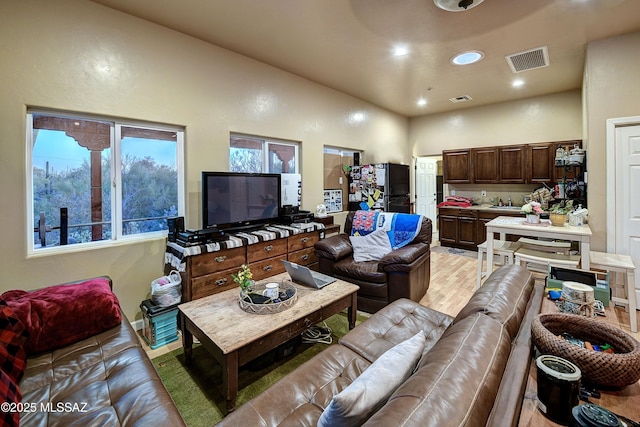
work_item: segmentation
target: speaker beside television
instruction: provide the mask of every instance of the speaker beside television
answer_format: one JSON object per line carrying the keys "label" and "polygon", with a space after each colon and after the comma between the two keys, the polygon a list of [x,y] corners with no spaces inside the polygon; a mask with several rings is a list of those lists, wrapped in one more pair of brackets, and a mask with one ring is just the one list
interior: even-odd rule
{"label": "speaker beside television", "polygon": [[179,233],[185,231],[184,217],[175,217],[167,219],[168,231],[168,240],[175,243]]}

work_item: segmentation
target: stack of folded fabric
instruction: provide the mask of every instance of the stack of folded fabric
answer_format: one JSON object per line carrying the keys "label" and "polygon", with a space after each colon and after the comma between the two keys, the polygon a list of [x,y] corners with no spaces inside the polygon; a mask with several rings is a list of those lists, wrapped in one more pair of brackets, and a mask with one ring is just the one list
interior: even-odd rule
{"label": "stack of folded fabric", "polygon": [[445,200],[437,205],[438,208],[443,207],[451,206],[460,207],[468,207],[472,206],[473,200],[472,198],[463,197],[457,196],[445,196]]}

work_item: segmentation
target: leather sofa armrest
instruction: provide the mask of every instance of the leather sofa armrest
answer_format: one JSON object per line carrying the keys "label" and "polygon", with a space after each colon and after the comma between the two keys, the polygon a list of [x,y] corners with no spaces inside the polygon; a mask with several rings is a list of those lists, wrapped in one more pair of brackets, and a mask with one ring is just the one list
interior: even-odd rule
{"label": "leather sofa armrest", "polygon": [[386,255],[378,261],[378,271],[398,271],[398,264],[407,265],[411,264],[425,254],[430,252],[430,245],[425,243],[414,243],[395,250]]}
{"label": "leather sofa armrest", "polygon": [[353,251],[349,238],[346,234],[339,234],[316,242],[314,246],[315,254],[321,258],[326,258],[335,261],[351,255]]}

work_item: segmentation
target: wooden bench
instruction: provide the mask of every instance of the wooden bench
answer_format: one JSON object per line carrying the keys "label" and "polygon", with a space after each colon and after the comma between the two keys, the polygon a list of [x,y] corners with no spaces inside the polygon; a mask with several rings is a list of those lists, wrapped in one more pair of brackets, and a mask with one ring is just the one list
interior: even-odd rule
{"label": "wooden bench", "polygon": [[630,327],[632,332],[638,332],[636,311],[637,307],[635,288],[635,266],[630,256],[617,254],[590,251],[590,262],[591,268],[597,268],[624,274],[625,276],[625,287],[627,298],[612,297],[612,302],[625,305],[630,315]]}
{"label": "wooden bench", "polygon": [[[502,264],[514,264],[514,253],[521,245],[517,242],[506,241],[500,240],[494,240],[494,254],[498,255]],[[485,241],[477,246],[478,250],[478,256],[477,279],[475,289],[479,289],[481,284],[482,278],[488,276],[492,270],[488,265],[487,270],[483,270],[483,262],[486,256],[487,250],[487,242]]]}
{"label": "wooden bench", "polygon": [[[552,252],[547,252],[524,248],[521,247],[514,253],[515,257],[515,264],[524,265],[528,268],[533,269],[537,271],[541,271],[546,273],[549,265],[556,267],[577,267],[580,261],[580,255],[569,255]],[[542,266],[542,268],[537,269],[529,267],[529,264],[532,264]]]}
{"label": "wooden bench", "polygon": [[521,237],[518,241],[522,248],[537,250],[543,252],[561,252],[566,255],[568,255],[571,247],[571,242],[564,242],[543,240]]}

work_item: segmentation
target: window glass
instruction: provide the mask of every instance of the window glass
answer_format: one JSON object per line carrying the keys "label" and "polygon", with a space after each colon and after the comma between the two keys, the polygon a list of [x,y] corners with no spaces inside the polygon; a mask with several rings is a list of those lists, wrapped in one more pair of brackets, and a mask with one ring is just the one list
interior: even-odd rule
{"label": "window glass", "polygon": [[233,172],[256,173],[263,173],[263,141],[244,137],[234,137],[232,136],[230,140],[230,171]]}
{"label": "window glass", "polygon": [[178,216],[178,210],[176,142],[177,137],[176,132],[143,129],[128,127],[122,127],[121,147],[122,207],[123,234],[127,235],[167,229],[166,218]]}
{"label": "window glass", "polygon": [[239,135],[231,135],[230,140],[230,172],[259,173],[299,173],[298,158],[299,143],[294,142]]}
{"label": "window glass", "polygon": [[181,129],[158,128],[141,125],[122,124],[114,121],[38,112],[28,113],[31,149],[30,158],[30,214],[33,221],[33,250],[100,241],[116,240],[122,237],[153,232],[161,232],[167,229],[167,218],[182,215],[184,211],[182,184],[182,142],[183,133]]}

